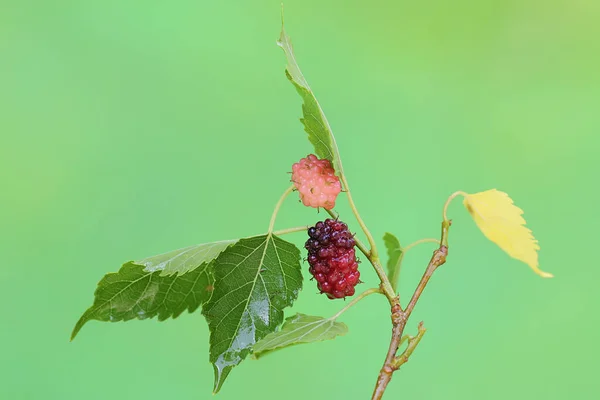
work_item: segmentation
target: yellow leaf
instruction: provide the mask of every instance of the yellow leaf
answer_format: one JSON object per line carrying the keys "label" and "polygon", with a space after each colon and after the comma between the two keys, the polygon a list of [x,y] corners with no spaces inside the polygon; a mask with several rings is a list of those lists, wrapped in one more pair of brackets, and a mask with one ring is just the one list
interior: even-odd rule
{"label": "yellow leaf", "polygon": [[538,269],[538,254],[539,246],[531,231],[525,226],[526,222],[522,216],[523,211],[513,204],[513,200],[504,192],[493,189],[479,193],[466,195],[464,201],[465,206],[484,235],[512,257],[526,263],[539,275],[545,278],[554,277],[550,274]]}

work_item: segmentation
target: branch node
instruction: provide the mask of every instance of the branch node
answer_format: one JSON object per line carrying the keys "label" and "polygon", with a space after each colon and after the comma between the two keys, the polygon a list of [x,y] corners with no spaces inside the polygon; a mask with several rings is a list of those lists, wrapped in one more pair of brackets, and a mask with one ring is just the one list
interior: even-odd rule
{"label": "branch node", "polygon": [[393,299],[393,304],[391,308],[391,318],[393,326],[395,327],[401,324],[405,319],[405,315],[403,311],[399,302],[399,297],[397,297]]}

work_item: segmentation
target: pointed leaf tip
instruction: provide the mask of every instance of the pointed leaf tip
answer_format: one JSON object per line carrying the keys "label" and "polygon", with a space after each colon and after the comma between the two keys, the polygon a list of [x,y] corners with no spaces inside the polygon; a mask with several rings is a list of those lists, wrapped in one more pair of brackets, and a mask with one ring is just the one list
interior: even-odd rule
{"label": "pointed leaf tip", "polygon": [[284,52],[287,61],[286,70],[286,76],[294,86],[303,101],[302,107],[303,117],[301,121],[308,136],[308,138],[315,150],[315,154],[321,158],[325,158],[331,161],[336,172],[339,176],[343,176],[343,171],[338,148],[331,128],[323,111],[308,83],[301,71],[295,56],[291,39],[286,33],[283,23],[283,12],[282,14],[282,26],[280,36],[277,44]]}
{"label": "pointed leaf tip", "polygon": [[512,199],[504,192],[492,189],[487,191],[466,195],[463,203],[482,232],[488,239],[496,244],[510,256],[523,262],[541,277],[549,278],[554,276],[539,269],[537,252],[540,248],[530,229],[525,226],[526,222],[522,216],[523,211],[514,204]]}
{"label": "pointed leaf tip", "polygon": [[212,271],[213,261],[200,263],[195,269],[189,270],[182,275],[175,274],[166,276],[162,276],[163,269],[149,271],[144,266],[130,262],[124,263],[117,273],[109,273],[100,281],[94,294],[94,301],[91,307],[86,310],[77,322],[71,334],[71,341],[75,338],[84,325],[91,320],[111,322],[124,321],[135,319],[141,320],[156,317],[161,321],[170,318],[176,318],[185,311],[193,312],[204,303],[208,301],[212,293],[208,288],[212,287],[214,280]]}

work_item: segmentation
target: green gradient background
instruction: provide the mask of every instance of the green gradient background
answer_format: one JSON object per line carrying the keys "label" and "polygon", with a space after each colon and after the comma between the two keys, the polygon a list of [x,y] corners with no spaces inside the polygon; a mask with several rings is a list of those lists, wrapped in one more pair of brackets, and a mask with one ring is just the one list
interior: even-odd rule
{"label": "green gradient background", "polygon": [[[290,163],[312,151],[299,124],[300,99],[284,76],[284,55],[274,44],[279,32],[279,1],[55,1],[0,0],[0,173],[1,185],[0,399],[211,399],[212,368],[208,361],[208,331],[199,313],[164,322],[90,323],[73,343],[68,342],[71,327],[91,301],[96,282],[123,262],[197,243],[264,232],[276,198],[288,186]],[[557,276],[545,281],[486,241],[458,203],[452,206],[451,256],[430,284],[408,327],[413,333],[422,318],[429,330],[410,362],[391,382],[388,399],[600,399],[598,331],[600,327],[597,252],[600,105],[600,3],[594,0],[434,1],[286,1],[286,21],[301,65],[332,123],[359,210],[377,238],[390,229],[406,244],[422,237],[437,237],[443,202],[453,190],[478,191],[496,187],[509,193],[522,208],[541,245],[541,267]],[[390,339],[385,298],[369,298],[344,316],[350,334],[332,342],[294,347],[257,361],[247,360],[233,371],[217,399],[368,399]],[[327,317],[343,304],[326,300],[308,283],[293,310]],[[407,255],[401,290],[412,291],[431,253],[427,244]],[[321,216],[289,199],[277,222],[278,229],[309,223]],[[377,284],[375,275],[363,264],[364,288]],[[304,238],[297,234],[288,238],[300,245]],[[346,205],[339,209],[350,220]]]}

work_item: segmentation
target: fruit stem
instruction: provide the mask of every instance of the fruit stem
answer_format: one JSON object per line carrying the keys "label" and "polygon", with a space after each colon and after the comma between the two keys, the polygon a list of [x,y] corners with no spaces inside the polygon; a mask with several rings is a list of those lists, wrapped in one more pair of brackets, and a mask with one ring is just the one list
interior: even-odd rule
{"label": "fruit stem", "polygon": [[380,279],[381,283],[380,285],[383,292],[386,296],[391,305],[395,304],[397,297],[393,288],[386,274],[386,273],[378,259],[371,258],[370,261]]}
{"label": "fruit stem", "polygon": [[374,239],[366,225],[362,219],[357,209],[352,197],[351,191],[348,184],[346,177],[342,173],[341,178],[342,182],[346,190],[348,202],[361,228],[367,237],[369,243],[371,248],[370,250],[370,254],[372,258],[378,259],[378,253],[376,245]]}
{"label": "fruit stem", "polygon": [[277,215],[282,204],[288,195],[294,190],[295,186],[291,185],[282,195],[278,201],[276,205],[272,214],[268,230],[268,235],[272,235]]}
{"label": "fruit stem", "polygon": [[336,314],[329,318],[331,320],[335,320],[350,308],[359,302],[359,301],[372,294],[378,293],[382,293],[381,289],[379,288],[372,288],[363,292],[359,295],[357,296]]}

